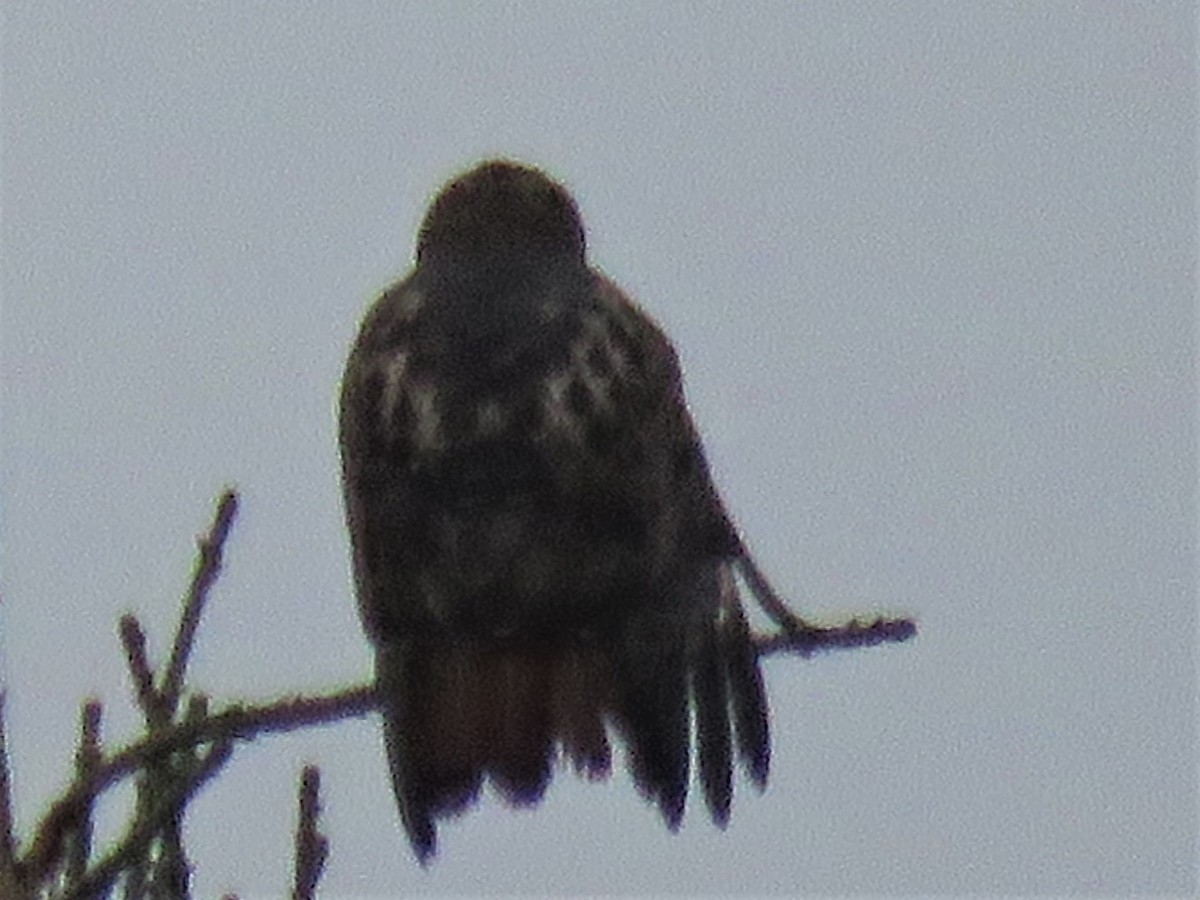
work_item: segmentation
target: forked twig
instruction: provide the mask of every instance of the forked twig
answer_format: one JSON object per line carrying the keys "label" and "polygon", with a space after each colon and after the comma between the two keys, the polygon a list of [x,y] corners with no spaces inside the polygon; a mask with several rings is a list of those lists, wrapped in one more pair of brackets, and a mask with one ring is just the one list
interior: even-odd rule
{"label": "forked twig", "polygon": [[184,603],[182,617],[160,691],[163,704],[171,715],[175,710],[199,622],[209,590],[216,579],[222,565],[224,545],[237,512],[238,496],[232,489],[227,489],[219,500],[215,518],[208,534],[198,541],[199,556],[189,591]]}
{"label": "forked twig", "polygon": [[261,734],[287,732],[310,726],[368,714],[375,709],[375,694],[371,687],[358,687],[335,694],[315,697],[297,697],[268,704],[245,706],[236,705],[198,721],[185,722],[136,742],[111,756],[97,767],[90,784],[73,786],[52,805],[37,827],[35,839],[22,860],[23,867],[35,882],[59,856],[64,835],[84,806],[125,777],[168,755],[219,741],[237,742],[248,741]]}
{"label": "forked twig", "polygon": [[756,636],[755,645],[761,657],[783,652],[807,656],[824,650],[857,648],[891,642],[901,642],[912,638],[917,632],[916,621],[910,618],[891,618],[881,617],[865,622],[855,618],[842,625],[832,626],[820,626],[809,622],[797,615],[774,589],[757,565],[743,542],[735,564],[746,584],[764,612],[780,627],[780,633]]}
{"label": "forked twig", "polygon": [[171,788],[156,795],[154,805],[143,815],[139,815],[125,835],[106,856],[90,868],[88,872],[75,882],[64,896],[64,900],[82,900],[98,896],[110,889],[116,878],[132,864],[143,858],[149,845],[158,835],[163,821],[176,815],[194,793],[217,773],[228,760],[232,751],[232,742],[222,741],[198,758],[193,769],[177,779]]}

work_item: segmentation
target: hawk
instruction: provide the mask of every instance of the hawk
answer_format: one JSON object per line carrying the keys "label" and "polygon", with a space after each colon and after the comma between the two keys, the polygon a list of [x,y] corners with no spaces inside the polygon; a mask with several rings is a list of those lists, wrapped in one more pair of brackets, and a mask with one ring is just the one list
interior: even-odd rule
{"label": "hawk", "polygon": [[420,228],[414,269],[369,309],[348,360],[339,407],[345,501],[360,614],[376,656],[376,682],[389,767],[402,822],[417,858],[425,864],[436,851],[437,823],[472,806],[486,782],[513,806],[539,802],[560,758],[591,779],[608,776],[617,737],[625,744],[632,779],[674,831],[683,816],[694,744],[704,796],[713,821],[723,827],[729,818],[735,759],[760,790],[767,781],[770,751],[768,709],[759,663],[734,575],[750,559],[716,490],[684,397],[677,357],[660,327],[609,279],[589,265],[578,207],[564,188],[534,168],[499,159],[483,163],[450,182],[434,200]]}

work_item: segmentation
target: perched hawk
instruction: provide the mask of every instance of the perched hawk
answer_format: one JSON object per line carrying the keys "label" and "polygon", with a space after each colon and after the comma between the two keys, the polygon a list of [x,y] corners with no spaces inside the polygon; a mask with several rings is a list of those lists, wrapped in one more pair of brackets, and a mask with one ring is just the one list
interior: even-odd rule
{"label": "perched hawk", "polygon": [[676,355],[660,328],[611,281],[588,264],[581,218],[569,193],[534,168],[491,160],[452,181],[435,200],[420,230],[414,270],[377,300],[363,323],[345,372],[339,417],[345,496],[360,613],[376,652],[376,675],[391,773],[402,822],[422,863],[436,851],[436,822],[472,805],[486,781],[515,806],[538,803],[560,755],[593,779],[610,773],[612,734],[625,741],[633,780],[674,830],[682,818],[688,786],[693,710],[700,780],[714,822],[728,821],[735,756],[758,787],[766,784],[769,759],[768,709],[758,662],[734,578],[734,568],[749,559],[715,489],[684,398]]}

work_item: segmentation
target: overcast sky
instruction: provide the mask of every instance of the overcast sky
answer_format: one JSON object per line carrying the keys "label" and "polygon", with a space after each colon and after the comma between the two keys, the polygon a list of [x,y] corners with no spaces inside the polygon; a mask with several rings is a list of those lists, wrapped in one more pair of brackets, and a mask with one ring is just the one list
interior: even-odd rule
{"label": "overcast sky", "polygon": [[510,813],[495,799],[442,831],[442,855],[428,872],[416,867],[399,829],[375,718],[249,745],[191,808],[186,831],[198,895],[280,896],[288,886],[296,777],[306,760],[323,767],[328,897],[406,892],[1187,893],[1197,889],[1195,8],[1189,2],[950,2],[716,4],[4,3],[2,221],[3,231],[2,664],[20,824],[26,831],[67,780],[80,700],[103,697],[109,739],[129,738],[137,724],[114,625],[125,609],[141,615],[160,659],[214,498],[227,483],[243,491],[243,507],[198,645],[190,684],[220,703],[349,686],[368,677],[371,659],[353,605],[338,482],[333,405],[346,350],[368,302],[407,268],[424,206],[446,178],[488,154],[506,154],[546,167],[577,193],[593,259],[659,318],[680,347],[692,405],[725,497],[774,582],[805,614],[914,613],[923,631],[912,644],[765,664],[775,723],[774,773],[766,794],[740,790],[729,830],[717,832],[694,797],[682,832],[671,837],[622,773],[599,786],[562,774],[537,812]]}

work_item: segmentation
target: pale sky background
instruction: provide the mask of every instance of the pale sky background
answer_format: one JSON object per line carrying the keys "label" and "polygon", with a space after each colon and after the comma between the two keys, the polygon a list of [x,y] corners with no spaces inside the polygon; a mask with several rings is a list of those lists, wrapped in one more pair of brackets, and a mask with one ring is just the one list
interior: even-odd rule
{"label": "pale sky background", "polygon": [[691,402],[728,502],[776,585],[808,614],[915,613],[923,632],[909,645],[766,663],[776,738],[769,791],[739,791],[728,832],[714,830],[694,795],[683,831],[671,837],[624,776],[593,786],[564,773],[537,812],[510,813],[496,799],[442,831],[442,855],[428,872],[415,865],[398,826],[375,718],[247,745],[191,809],[186,832],[198,895],[281,896],[289,887],[296,778],[306,760],[322,765],[329,857],[324,896],[508,892],[1180,894],[1197,890],[1196,337],[1196,26],[1191,2],[886,2],[882,3],[4,3],[2,219],[3,226],[2,663],[20,823],[25,831],[67,781],[80,700],[102,696],[109,739],[127,738],[137,723],[114,626],[125,609],[139,613],[160,659],[216,494],[230,482],[243,491],[243,510],[199,640],[190,684],[220,702],[342,687],[367,678],[371,660],[354,612],[337,474],[333,404],[346,351],[368,302],[409,266],[418,219],[446,177],[497,152],[545,166],[577,192],[595,260],[662,321],[681,349]]}

